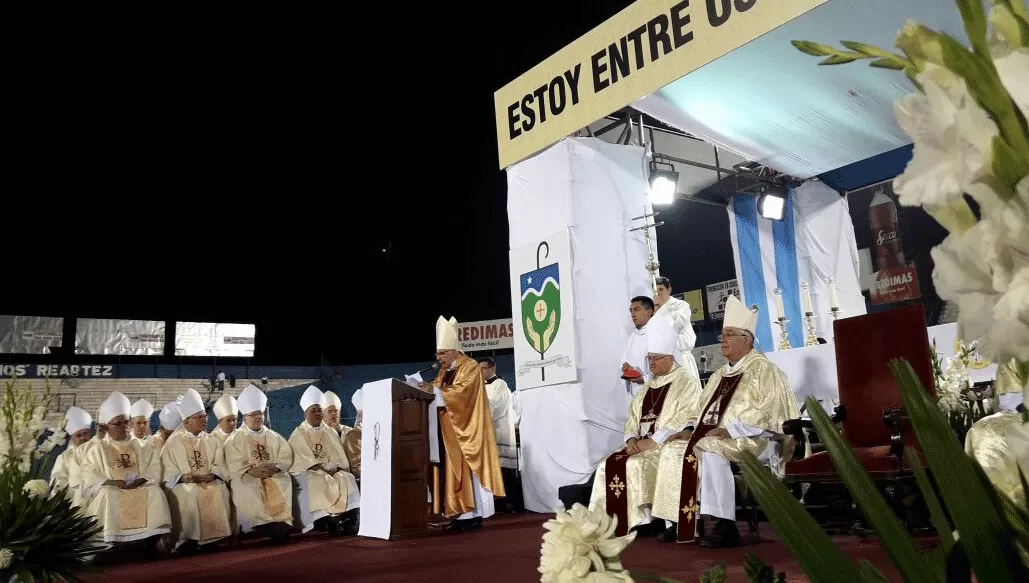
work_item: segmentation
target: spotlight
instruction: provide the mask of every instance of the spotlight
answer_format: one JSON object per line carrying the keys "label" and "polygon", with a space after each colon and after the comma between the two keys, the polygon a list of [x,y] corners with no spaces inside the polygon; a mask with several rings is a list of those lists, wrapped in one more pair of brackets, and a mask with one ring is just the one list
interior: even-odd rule
{"label": "spotlight", "polygon": [[776,221],[782,220],[784,214],[787,192],[788,192],[784,187],[777,185],[766,185],[760,190],[757,205],[758,212],[763,218]]}
{"label": "spotlight", "polygon": [[[668,205],[673,203],[679,175],[675,170],[672,164],[655,161],[650,161],[650,186],[649,199],[652,205]],[[659,168],[661,167],[667,167],[667,169]]]}

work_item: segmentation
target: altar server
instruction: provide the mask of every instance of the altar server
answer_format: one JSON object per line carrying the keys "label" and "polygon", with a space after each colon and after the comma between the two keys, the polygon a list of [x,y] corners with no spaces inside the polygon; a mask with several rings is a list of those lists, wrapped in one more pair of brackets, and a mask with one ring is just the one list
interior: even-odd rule
{"label": "altar server", "polygon": [[664,531],[663,521],[653,521],[652,508],[659,459],[662,449],[669,439],[683,429],[690,419],[697,416],[696,405],[701,389],[699,381],[676,363],[678,332],[673,322],[668,318],[657,316],[647,324],[647,359],[651,378],[645,382],[632,401],[624,429],[624,447],[604,459],[597,469],[589,508],[602,510],[618,518],[617,532],[623,536],[629,529],[638,530],[642,536],[652,536]]}
{"label": "altar server", "polygon": [[654,315],[663,315],[670,318],[674,322],[679,334],[677,345],[679,350],[679,363],[693,376],[699,378],[698,369],[692,351],[696,343],[696,334],[692,325],[692,309],[688,302],[672,297],[672,286],[668,277],[658,277],[656,293],[654,300],[657,310]]}
{"label": "altar server", "polygon": [[340,419],[342,408],[342,403],[339,397],[333,391],[324,391],[326,405],[323,411],[324,423],[335,431],[342,438],[353,428],[342,424]]}
{"label": "altar server", "polygon": [[238,407],[236,399],[228,394],[224,394],[217,400],[213,406],[213,411],[218,421],[218,425],[210,434],[216,437],[223,446],[229,436],[236,430],[238,413]]}
{"label": "altar server", "polygon": [[484,358],[479,360],[479,365],[484,381],[502,470],[510,469],[517,470],[518,465],[514,418],[512,406],[512,393],[506,382],[496,375],[496,364],[492,358]]}
{"label": "altar server", "polygon": [[64,429],[70,437],[67,449],[58,456],[51,471],[51,486],[55,492],[63,488],[67,488],[67,498],[74,505],[79,506],[81,502],[81,496],[79,492],[79,461],[76,456],[76,450],[91,439],[92,419],[88,412],[78,407],[72,406],[67,410],[65,415],[66,423]]}
{"label": "altar server", "polygon": [[150,428],[150,423],[151,417],[155,409],[153,405],[145,399],[138,399],[132,406],[130,412],[130,424],[133,437],[143,442],[149,441],[151,437]]}
{"label": "altar server", "polygon": [[621,370],[625,385],[626,391],[630,396],[634,396],[639,389],[650,377],[649,367],[647,361],[648,350],[646,336],[646,326],[654,314],[654,302],[646,296],[638,296],[631,300],[629,310],[634,329],[627,339],[625,352],[622,359]]}
{"label": "altar server", "polygon": [[446,456],[445,470],[444,515],[453,519],[444,529],[459,531],[471,530],[481,526],[482,521],[495,513],[494,496],[502,497],[506,495],[498,456],[496,439],[482,375],[476,362],[459,350],[457,319],[446,320],[441,315],[436,322],[436,355],[440,366],[436,379],[432,384],[422,383],[418,385],[424,390],[435,392],[447,409],[439,411],[439,425],[443,438],[443,452]]}
{"label": "altar server", "polygon": [[225,481],[228,477],[219,440],[207,432],[207,413],[202,397],[191,387],[184,394],[178,409],[183,418],[183,431],[172,434],[165,443],[161,455],[164,485],[168,490],[168,500],[174,511],[173,532],[177,547],[189,543],[200,546],[217,542],[232,534],[230,515],[231,506],[229,492]]}
{"label": "altar server", "polygon": [[315,526],[315,522],[324,520],[330,534],[337,535],[357,534],[359,518],[360,494],[355,477],[348,471],[349,464],[338,434],[323,423],[322,410],[324,403],[324,393],[312,384],[302,396],[300,403],[305,419],[293,432],[288,440],[294,454],[291,472],[298,482],[299,518],[303,532],[308,532]]}
{"label": "altar server", "polygon": [[98,422],[107,425],[107,435],[89,446],[80,464],[80,485],[84,499],[88,500],[85,512],[96,517],[102,529],[101,538],[108,543],[128,542],[146,539],[157,543],[157,537],[170,532],[171,522],[167,499],[160,486],[160,462],[151,447],[132,438],[128,428],[131,403],[121,392],[113,392],[99,408]]}
{"label": "altar server", "polygon": [[701,395],[699,417],[693,418],[687,431],[677,437],[675,446],[666,447],[661,456],[654,508],[654,515],[673,522],[660,538],[664,541],[693,542],[696,538],[696,520],[701,514],[715,518],[714,532],[701,541],[702,546],[717,547],[738,545],[740,540],[735,518],[735,483],[729,462],[740,462],[744,451],[767,463],[779,475],[783,475],[786,462],[793,456],[793,438],[782,434],[783,421],[800,417],[794,394],[783,371],[753,348],[758,315],[755,309],[748,309],[734,296],[730,296],[726,304],[721,341],[721,350],[728,363],[713,374]]}
{"label": "altar server", "polygon": [[293,462],[292,449],[284,438],[264,425],[264,413],[267,403],[267,396],[257,386],[249,385],[241,393],[237,402],[245,424],[229,436],[225,444],[225,458],[231,478],[232,497],[241,529],[246,534],[255,529],[263,531],[274,541],[286,540],[293,520],[292,509],[293,492],[292,481],[289,471]]}

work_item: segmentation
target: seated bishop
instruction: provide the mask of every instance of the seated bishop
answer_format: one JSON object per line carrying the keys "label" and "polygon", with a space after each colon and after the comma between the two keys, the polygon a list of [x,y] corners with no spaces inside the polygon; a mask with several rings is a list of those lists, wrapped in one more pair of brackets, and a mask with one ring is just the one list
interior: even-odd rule
{"label": "seated bishop", "polygon": [[51,471],[51,486],[54,492],[58,492],[64,487],[68,500],[75,506],[81,505],[81,497],[79,493],[79,461],[76,455],[77,448],[90,440],[92,419],[88,412],[78,407],[72,406],[67,411],[65,429],[69,436],[69,442],[66,449],[57,458]]}
{"label": "seated bishop", "polygon": [[[668,521],[668,528],[658,539],[667,542],[693,542],[700,534],[702,547],[734,546],[739,544],[739,533],[736,526],[735,482],[729,462],[740,462],[745,451],[765,463],[779,476],[784,474],[786,463],[792,456],[794,446],[792,438],[781,433],[783,421],[799,417],[797,402],[784,373],[763,355],[753,350],[758,316],[756,308],[748,309],[734,296],[729,296],[724,315],[721,350],[728,362],[711,376],[701,395],[699,415],[692,420],[677,447],[666,447],[661,456],[657,478],[659,485],[654,505],[654,515]],[[705,538],[696,526],[700,515],[715,518],[713,533]]]}
{"label": "seated bishop", "polygon": [[280,542],[288,538],[293,519],[292,507],[293,493],[292,479],[289,472],[293,462],[292,450],[285,438],[264,425],[264,413],[267,403],[267,397],[261,389],[251,384],[244,389],[237,400],[238,407],[243,416],[243,426],[232,434],[225,442],[225,459],[230,473],[232,497],[241,530],[246,534],[256,530],[268,536],[275,542]]}
{"label": "seated bishop", "polygon": [[145,399],[141,399],[133,403],[130,412],[130,422],[133,438],[143,442],[147,442],[151,439],[150,426],[151,417],[154,411],[154,406]]}
{"label": "seated bishop", "polygon": [[352,428],[348,426],[341,424],[342,403],[339,397],[332,391],[324,391],[326,406],[323,411],[324,423],[334,430],[342,439]]}
{"label": "seated bishop", "polygon": [[221,443],[217,438],[207,433],[207,412],[202,398],[197,391],[191,388],[186,390],[178,407],[183,420],[183,430],[170,436],[165,443],[160,456],[163,468],[163,478],[173,516],[173,533],[176,548],[186,544],[188,549],[215,543],[232,535],[231,508],[230,494],[226,484],[228,473],[225,466]]}
{"label": "seated bishop", "polygon": [[690,371],[676,363],[678,332],[670,319],[659,316],[651,319],[647,325],[647,360],[650,377],[633,397],[624,429],[624,446],[601,462],[596,471],[590,504],[590,510],[599,509],[617,518],[616,533],[621,536],[631,529],[643,536],[653,536],[665,530],[662,522],[653,520],[652,510],[657,476],[658,461],[667,442],[685,428],[689,419],[696,416],[696,405],[700,392],[700,384]]}
{"label": "seated bishop", "polygon": [[182,420],[178,407],[178,403],[173,401],[165,406],[158,415],[159,419],[159,426],[158,430],[149,441],[150,445],[155,448],[155,454],[159,456],[167,439],[174,433],[181,430]]}
{"label": "seated bishop", "polygon": [[344,430],[342,436],[343,448],[348,460],[351,472],[357,480],[361,480],[361,467],[362,427],[363,413],[362,392],[359,388],[353,395],[351,399],[353,405],[356,411],[356,418],[354,427],[349,430]]}
{"label": "seated bishop", "polygon": [[355,477],[348,471],[349,465],[338,434],[323,423],[322,408],[324,404],[324,393],[313,384],[303,393],[300,404],[306,420],[293,431],[288,441],[293,450],[293,463],[291,472],[297,481],[297,493],[298,517],[304,534],[314,528],[316,522],[323,523],[331,535],[350,535],[358,533],[360,494]]}
{"label": "seated bishop", "polygon": [[101,538],[109,544],[143,540],[162,552],[169,550],[161,536],[170,532],[171,521],[167,499],[160,485],[161,466],[153,448],[132,438],[129,428],[130,402],[121,392],[113,392],[100,407],[97,421],[107,426],[107,433],[103,438],[78,447],[88,447],[80,461],[80,487],[86,513],[95,517],[102,528]]}
{"label": "seated bishop", "polygon": [[213,404],[213,411],[218,422],[217,426],[210,434],[216,437],[223,446],[229,437],[237,428],[238,409],[237,399],[228,394],[224,394]]}

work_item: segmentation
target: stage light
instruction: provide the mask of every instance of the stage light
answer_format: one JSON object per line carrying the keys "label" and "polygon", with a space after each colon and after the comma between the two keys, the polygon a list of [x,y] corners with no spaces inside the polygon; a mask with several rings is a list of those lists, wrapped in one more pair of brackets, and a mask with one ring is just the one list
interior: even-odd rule
{"label": "stage light", "polygon": [[[652,205],[669,205],[673,203],[675,196],[677,185],[679,175],[671,164],[654,161],[650,161],[650,182],[649,199]],[[659,166],[664,166],[668,169],[659,168]]]}
{"label": "stage light", "polygon": [[787,194],[784,188],[779,186],[769,186],[761,190],[757,203],[758,212],[761,216],[766,219],[778,221],[783,219]]}

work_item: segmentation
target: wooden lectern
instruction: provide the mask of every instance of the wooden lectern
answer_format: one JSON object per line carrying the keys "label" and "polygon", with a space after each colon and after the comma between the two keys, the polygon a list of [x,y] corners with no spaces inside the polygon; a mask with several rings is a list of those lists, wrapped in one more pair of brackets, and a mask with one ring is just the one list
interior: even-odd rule
{"label": "wooden lectern", "polygon": [[392,497],[390,541],[428,535],[428,518],[426,507],[429,459],[428,406],[435,398],[432,393],[427,393],[393,378],[391,387],[392,397],[392,459],[391,478]]}

